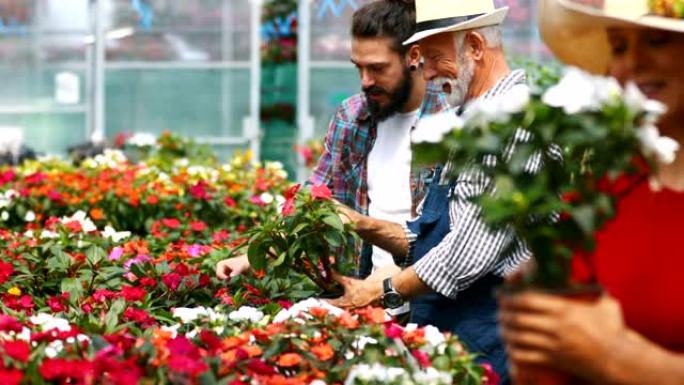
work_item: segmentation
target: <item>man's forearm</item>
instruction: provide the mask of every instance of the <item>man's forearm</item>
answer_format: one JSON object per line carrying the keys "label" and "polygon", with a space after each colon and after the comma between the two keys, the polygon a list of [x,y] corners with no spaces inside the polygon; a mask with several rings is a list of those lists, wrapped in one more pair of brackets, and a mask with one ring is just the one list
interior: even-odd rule
{"label": "man's forearm", "polygon": [[401,295],[404,300],[409,300],[432,291],[419,277],[416,273],[412,266],[392,276],[392,284],[395,290]]}
{"label": "man's forearm", "polygon": [[355,228],[358,234],[367,242],[383,249],[395,256],[403,257],[408,253],[409,245],[404,230],[400,224],[364,216],[359,214],[355,219]]}

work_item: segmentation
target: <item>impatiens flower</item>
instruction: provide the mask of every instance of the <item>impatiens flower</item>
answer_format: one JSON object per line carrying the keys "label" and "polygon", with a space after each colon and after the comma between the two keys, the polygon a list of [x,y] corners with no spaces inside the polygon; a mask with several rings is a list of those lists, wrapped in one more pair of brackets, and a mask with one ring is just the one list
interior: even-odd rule
{"label": "impatiens flower", "polygon": [[421,366],[421,367],[426,368],[431,366],[431,362],[428,354],[418,349],[414,349],[411,353]]}
{"label": "impatiens flower", "polygon": [[302,360],[302,356],[296,353],[285,353],[278,358],[277,363],[278,366],[285,367],[287,368],[296,366],[300,364]]}
{"label": "impatiens flower", "polygon": [[0,261],[0,284],[1,284],[7,281],[12,273],[14,272],[14,268],[12,264],[7,262],[4,262]]}
{"label": "impatiens flower", "polygon": [[124,253],[124,249],[121,247],[116,247],[114,248],[113,248],[108,257],[108,258],[110,261],[114,261],[118,260],[122,257]]}
{"label": "impatiens flower", "polygon": [[321,361],[327,361],[334,357],[334,350],[330,344],[324,343],[326,344],[317,345],[311,348],[311,352]]}
{"label": "impatiens flower", "polygon": [[81,228],[76,231],[82,231],[88,233],[98,230],[90,218],[88,218],[85,212],[79,209],[73,216],[69,217],[62,217],[61,222],[74,232],[77,226],[73,223],[77,221]]}
{"label": "impatiens flower", "polygon": [[147,293],[144,289],[139,288],[130,286],[121,286],[121,294],[124,299],[129,302],[142,301],[145,297]]}
{"label": "impatiens flower", "polygon": [[484,363],[480,365],[484,368],[483,385],[498,385],[500,382],[500,376],[493,370],[492,366],[488,363]]}
{"label": "impatiens flower", "polygon": [[401,326],[393,322],[386,322],[384,326],[385,326],[385,335],[389,338],[400,338],[403,336],[404,330]]}
{"label": "impatiens flower", "polygon": [[198,200],[208,200],[212,197],[208,194],[207,189],[208,183],[204,181],[200,181],[195,185],[190,188],[190,192],[193,197]]}
{"label": "impatiens flower", "polygon": [[228,317],[230,320],[238,322],[244,321],[248,321],[254,323],[261,321],[264,317],[264,313],[257,309],[252,307],[246,306],[242,306],[236,311],[231,312]]}
{"label": "impatiens flower", "polygon": [[161,220],[162,224],[170,229],[176,229],[181,226],[179,225],[181,224],[179,220],[174,218],[165,218]]}
{"label": "impatiens flower", "polygon": [[23,372],[19,370],[13,369],[6,369],[0,368],[0,382],[4,385],[19,385],[23,377]]}
{"label": "impatiens flower", "polygon": [[154,279],[149,277],[142,277],[139,282],[141,286],[153,288],[156,287],[157,283],[158,282]]}
{"label": "impatiens flower", "polygon": [[430,115],[419,120],[416,129],[413,130],[411,134],[411,139],[413,143],[437,143],[441,142],[445,135],[451,132],[452,130],[460,128],[463,126],[463,120],[458,117],[455,113],[451,111]]}
{"label": "impatiens flower", "polygon": [[199,232],[204,231],[208,228],[205,222],[201,221],[193,221],[195,222],[190,222],[190,226],[191,230]]}
{"label": "impatiens flower", "polygon": [[258,206],[262,207],[266,205],[266,203],[262,201],[260,196],[256,195],[250,198],[250,202],[257,205]]}
{"label": "impatiens flower", "polygon": [[27,211],[24,217],[24,220],[27,222],[33,222],[36,218],[36,217],[35,213],[31,210]]}
{"label": "impatiens flower", "polygon": [[260,195],[260,197],[261,201],[265,204],[269,204],[273,202],[275,198],[274,197],[273,195],[267,192],[265,192]]}
{"label": "impatiens flower", "polygon": [[169,273],[162,276],[162,281],[171,291],[175,291],[180,285],[183,279],[179,274],[175,273]]}
{"label": "impatiens flower", "polygon": [[126,270],[130,270],[131,266],[135,264],[144,264],[144,263],[152,261],[152,258],[148,255],[144,254],[140,254],[134,258],[130,259],[124,263],[124,267]]}
{"label": "impatiens flower", "polygon": [[287,199],[283,205],[282,210],[281,212],[283,216],[288,216],[294,213],[295,209],[294,199]]}
{"label": "impatiens flower", "polygon": [[121,241],[130,237],[131,236],[131,232],[130,231],[126,231],[118,232],[113,228],[110,226],[106,226],[104,231],[102,232],[102,236],[106,238],[110,238],[113,242],[117,243]]}
{"label": "impatiens flower", "polygon": [[444,335],[438,328],[430,325],[424,327],[425,334],[425,338],[428,344],[433,347],[436,347],[446,342],[446,339]]}
{"label": "impatiens flower", "polygon": [[52,200],[53,201],[61,201],[63,197],[62,198],[62,194],[57,191],[53,189],[49,191],[47,195],[48,199]]}
{"label": "impatiens flower", "polygon": [[44,313],[40,313],[35,316],[30,317],[29,321],[30,320],[34,325],[39,326],[42,331],[49,331],[55,329],[62,332],[68,332],[72,330],[71,326],[67,320],[61,318],[55,317],[49,314]]}
{"label": "impatiens flower", "polygon": [[22,331],[23,327],[21,323],[13,317],[5,314],[0,314],[0,332],[16,332],[18,333]]}
{"label": "impatiens flower", "polygon": [[234,199],[233,199],[229,197],[225,197],[224,200],[224,202],[227,206],[232,207],[236,207],[237,205],[237,204]]}
{"label": "impatiens flower", "polygon": [[15,360],[25,363],[27,362],[29,357],[30,351],[30,347],[28,343],[24,341],[4,341],[1,346],[6,355],[10,357]]}
{"label": "impatiens flower", "polygon": [[200,256],[201,254],[202,249],[200,245],[196,244],[191,245],[193,246],[188,247],[188,254],[192,257],[194,258]]}
{"label": "impatiens flower", "polygon": [[283,193],[283,195],[287,200],[294,199],[297,193],[301,187],[301,184],[296,184]]}
{"label": "impatiens flower", "polygon": [[638,129],[637,134],[641,143],[642,151],[645,156],[654,156],[661,164],[671,164],[676,158],[676,154],[680,147],[679,143],[672,138],[661,136],[657,127],[652,125],[651,125]]}
{"label": "impatiens flower", "polygon": [[328,186],[324,185],[315,185],[311,187],[311,194],[314,199],[317,199],[328,200],[332,198],[332,193]]}
{"label": "impatiens flower", "polygon": [[262,375],[271,375],[275,373],[275,368],[266,364],[263,360],[255,358],[250,360],[247,366],[250,371],[257,374]]}

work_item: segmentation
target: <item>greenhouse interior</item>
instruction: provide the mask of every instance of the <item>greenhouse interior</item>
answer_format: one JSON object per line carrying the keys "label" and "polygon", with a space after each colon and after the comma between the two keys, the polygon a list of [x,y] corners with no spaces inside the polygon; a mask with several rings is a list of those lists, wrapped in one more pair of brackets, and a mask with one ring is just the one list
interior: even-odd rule
{"label": "greenhouse interior", "polygon": [[0,0],[0,197],[0,384],[307,384],[463,384],[467,385],[684,384],[684,314],[678,277],[683,271],[684,158],[679,151],[684,135],[684,69],[678,61],[684,51],[684,0]]}

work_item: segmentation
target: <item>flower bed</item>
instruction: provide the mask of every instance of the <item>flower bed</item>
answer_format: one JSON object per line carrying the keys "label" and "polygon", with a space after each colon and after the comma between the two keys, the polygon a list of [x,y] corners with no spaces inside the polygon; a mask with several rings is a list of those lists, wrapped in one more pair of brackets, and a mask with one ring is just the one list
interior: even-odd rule
{"label": "flower bed", "polygon": [[455,337],[443,335],[433,328],[400,327],[386,318],[382,310],[370,308],[350,314],[311,299],[292,305],[317,293],[314,283],[294,272],[273,274],[273,266],[222,282],[214,277],[215,262],[233,255],[250,229],[283,214],[279,204],[290,210],[297,207],[283,197],[291,187],[279,164],[253,164],[247,154],[239,154],[224,166],[183,158],[179,147],[175,156],[168,150],[179,143],[166,137],[160,143],[161,150],[146,153],[143,163],[130,164],[121,152],[109,151],[78,166],[52,158],[0,170],[0,347],[0,380],[3,384],[32,383],[132,384],[137,383],[303,384],[446,383],[479,384],[487,377],[486,368],[475,363]]}

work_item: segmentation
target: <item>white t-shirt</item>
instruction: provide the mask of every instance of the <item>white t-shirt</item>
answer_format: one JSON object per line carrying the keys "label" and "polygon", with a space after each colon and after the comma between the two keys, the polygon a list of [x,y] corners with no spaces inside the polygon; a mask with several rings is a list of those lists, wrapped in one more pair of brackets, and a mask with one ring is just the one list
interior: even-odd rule
{"label": "white t-shirt", "polygon": [[[396,113],[384,121],[378,124],[376,140],[368,158],[368,183],[369,213],[370,217],[398,223],[403,223],[411,219],[411,204],[412,206],[410,179],[412,157],[411,148],[411,131],[417,120],[418,110],[407,113]],[[373,270],[393,262],[392,254],[374,245],[372,254]]]}

